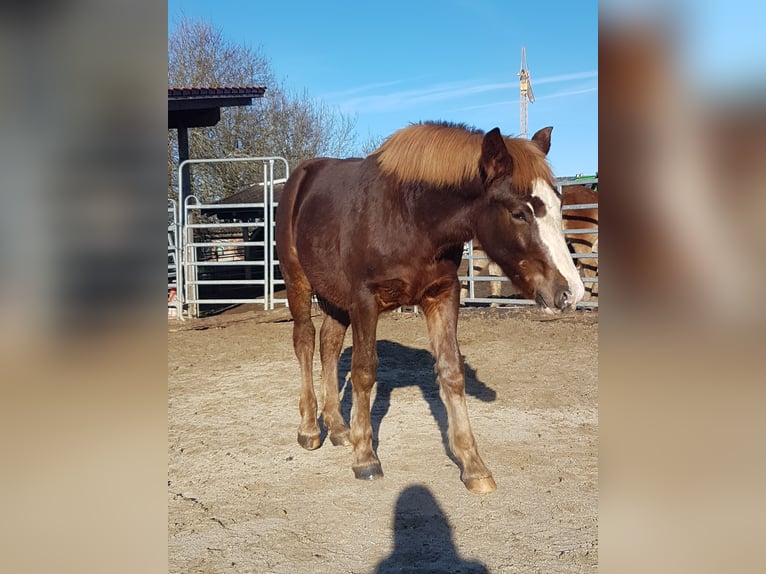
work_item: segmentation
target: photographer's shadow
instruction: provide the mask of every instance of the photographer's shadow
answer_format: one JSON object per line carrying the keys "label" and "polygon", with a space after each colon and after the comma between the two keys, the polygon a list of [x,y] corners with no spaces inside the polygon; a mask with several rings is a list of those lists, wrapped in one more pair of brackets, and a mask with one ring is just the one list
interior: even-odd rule
{"label": "photographer's shadow", "polygon": [[471,574],[488,574],[488,568],[481,562],[461,558],[454,544],[451,524],[428,488],[415,484],[403,490],[397,501],[393,524],[394,548],[391,555],[380,562],[375,570],[375,574],[411,573],[426,574],[462,573]]}

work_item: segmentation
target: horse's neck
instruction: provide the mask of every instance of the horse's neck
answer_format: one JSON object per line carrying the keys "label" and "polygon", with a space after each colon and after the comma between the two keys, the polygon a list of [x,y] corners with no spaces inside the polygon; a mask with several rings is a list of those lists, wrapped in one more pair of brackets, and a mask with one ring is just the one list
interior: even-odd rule
{"label": "horse's neck", "polygon": [[420,214],[420,220],[424,222],[424,226],[434,246],[442,247],[459,243],[464,243],[476,237],[478,198],[471,198],[470,194],[465,195],[443,190],[429,190],[421,195],[416,201],[416,210]]}

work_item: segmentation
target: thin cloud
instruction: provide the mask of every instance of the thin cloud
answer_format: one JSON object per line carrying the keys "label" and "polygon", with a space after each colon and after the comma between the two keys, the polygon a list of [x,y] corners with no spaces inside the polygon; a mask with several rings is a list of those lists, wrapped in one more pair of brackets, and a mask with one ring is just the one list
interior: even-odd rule
{"label": "thin cloud", "polygon": [[[561,91],[543,95],[536,96],[536,101],[579,95],[589,93],[598,92],[598,85]],[[519,98],[511,100],[502,100],[467,106],[456,108],[451,111],[467,111],[497,107],[507,107],[519,104]]]}
{"label": "thin cloud", "polygon": [[594,70],[590,71],[574,73],[537,78],[533,75],[531,75],[531,79],[532,85],[552,83],[594,78],[598,77],[598,70]]}
{"label": "thin cloud", "polygon": [[451,111],[469,111],[473,110],[490,108],[495,107],[507,107],[511,105],[518,105],[520,100],[516,100],[510,100],[496,101],[488,103],[476,105],[467,106],[456,108]]}
{"label": "thin cloud", "polygon": [[587,93],[598,92],[598,86],[594,87],[590,87],[579,89],[564,91],[551,94],[536,99],[550,99],[554,98],[563,97]]}
{"label": "thin cloud", "polygon": [[385,82],[373,83],[335,92],[332,92],[320,95],[321,98],[327,100],[341,100],[357,94],[382,88],[385,88],[403,83],[403,80],[394,80]]}
{"label": "thin cloud", "polygon": [[[455,82],[442,83],[416,88],[363,95],[357,95],[403,83],[399,81],[365,85],[324,96],[343,109],[351,111],[378,112],[400,110],[442,101],[455,100],[480,94],[517,89],[518,83],[514,81],[506,82],[480,82],[467,80]],[[593,78],[597,78],[598,70],[544,77],[532,80],[532,85],[566,82]],[[484,104],[459,109],[463,110],[494,106],[499,104]],[[576,93],[585,93],[572,91],[570,95]],[[586,91],[594,91],[591,87]]]}
{"label": "thin cloud", "polygon": [[367,111],[387,111],[407,108],[428,103],[461,98],[467,96],[499,90],[508,89],[514,84],[505,83],[478,84],[464,81],[460,82],[446,83],[379,94],[366,95],[345,99],[335,102],[343,108]]}

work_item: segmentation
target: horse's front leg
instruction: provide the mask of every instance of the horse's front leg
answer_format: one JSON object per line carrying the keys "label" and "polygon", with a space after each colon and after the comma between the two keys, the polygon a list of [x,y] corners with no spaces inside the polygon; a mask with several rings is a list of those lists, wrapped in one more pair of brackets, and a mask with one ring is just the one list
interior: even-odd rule
{"label": "horse's front leg", "polygon": [[375,300],[371,297],[361,297],[362,301],[356,301],[350,314],[353,340],[351,374],[353,394],[350,437],[353,448],[353,460],[352,467],[356,478],[369,480],[383,477],[381,464],[372,446],[372,430],[370,414],[371,391],[376,377],[378,362],[376,346],[376,331],[379,313]]}
{"label": "horse's front leg", "polygon": [[470,425],[465,397],[465,385],[464,366],[457,339],[457,322],[459,303],[459,284],[456,280],[423,298],[422,305],[426,319],[433,352],[435,357],[437,379],[440,389],[440,395],[446,407],[448,418],[448,438],[450,449],[461,465],[461,479],[469,490],[475,493],[483,494],[495,491],[496,487],[494,479],[478,453],[477,444]]}

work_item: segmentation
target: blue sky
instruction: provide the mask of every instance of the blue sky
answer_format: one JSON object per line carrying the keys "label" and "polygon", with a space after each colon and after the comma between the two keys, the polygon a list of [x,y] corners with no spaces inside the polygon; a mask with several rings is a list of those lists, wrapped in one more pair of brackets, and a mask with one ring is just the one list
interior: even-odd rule
{"label": "blue sky", "polygon": [[525,46],[536,101],[528,106],[530,135],[544,126],[554,126],[549,158],[557,176],[597,172],[598,127],[597,6],[596,0],[539,2],[504,0],[392,0],[386,2],[286,0],[280,3],[259,0],[237,1],[168,0],[169,30],[180,16],[208,21],[220,28],[228,39],[260,50],[271,62],[273,71],[290,89],[307,90],[309,95],[356,117],[360,142],[371,136],[386,136],[409,123],[428,120],[460,122],[486,130],[496,126],[509,135],[519,134],[519,72],[521,48]]}

